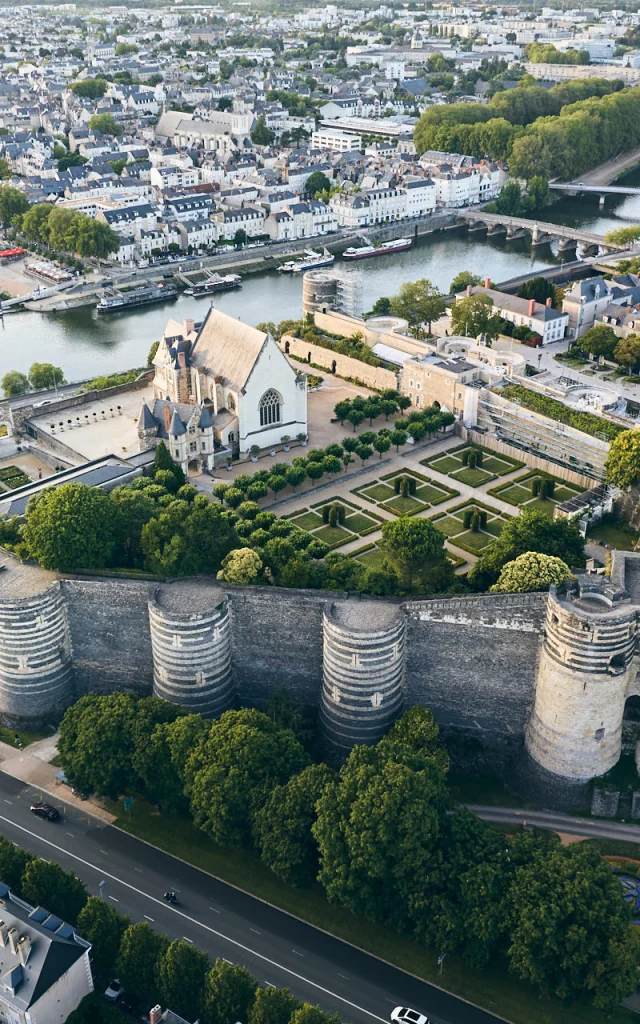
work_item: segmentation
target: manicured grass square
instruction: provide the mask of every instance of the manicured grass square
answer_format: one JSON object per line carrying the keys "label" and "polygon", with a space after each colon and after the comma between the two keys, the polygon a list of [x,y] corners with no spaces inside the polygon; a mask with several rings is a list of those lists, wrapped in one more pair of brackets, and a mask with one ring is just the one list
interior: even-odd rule
{"label": "manicured grass square", "polygon": [[311,531],[317,527],[322,526],[323,522],[322,516],[312,511],[308,511],[300,515],[294,517],[288,520],[301,529]]}
{"label": "manicured grass square", "polygon": [[496,496],[509,503],[515,505],[519,505],[531,498],[531,491],[525,487],[515,483],[496,492]]}
{"label": "manicured grass square", "polygon": [[489,534],[482,532],[474,532],[469,530],[455,537],[452,541],[453,545],[458,541],[475,550],[481,550],[494,539]]}
{"label": "manicured grass square", "polygon": [[394,488],[385,483],[376,483],[361,490],[360,493],[364,496],[374,501],[379,502],[385,501],[389,498],[394,496]]}
{"label": "manicured grass square", "polygon": [[318,539],[332,546],[344,543],[354,538],[354,534],[340,526],[333,527],[325,525],[313,532],[314,539]]}
{"label": "manicured grass square", "polygon": [[555,505],[554,500],[544,499],[537,497],[526,502],[525,506],[527,510],[531,509],[535,509],[543,512],[551,518],[553,517]]}
{"label": "manicured grass square", "polygon": [[444,516],[440,519],[432,520],[434,526],[447,537],[453,537],[458,534],[463,530],[463,524],[461,519],[455,516]]}
{"label": "manicured grass square", "polygon": [[488,533],[493,537],[499,537],[505,524],[504,520],[497,518],[487,522],[483,528]]}
{"label": "manicured grass square", "polygon": [[510,471],[515,468],[515,466],[502,460],[498,457],[493,455],[484,455],[483,457],[482,468],[495,475],[503,474]]}
{"label": "manicured grass square", "polygon": [[424,484],[416,488],[416,495],[422,502],[430,504],[436,504],[446,499],[450,495],[433,484]]}
{"label": "manicured grass square", "polygon": [[359,561],[368,567],[375,567],[377,568],[381,566],[384,560],[384,554],[377,547],[373,549],[355,557]]}
{"label": "manicured grass square", "polygon": [[411,512],[423,507],[423,503],[414,497],[410,496],[404,497],[399,494],[394,496],[385,503],[383,507],[397,514],[403,514]]}
{"label": "manicured grass square", "polygon": [[369,529],[377,524],[377,521],[363,513],[356,512],[345,519],[344,526],[355,533],[360,533],[361,531]]}
{"label": "manicured grass square", "polygon": [[462,466],[461,460],[455,456],[445,455],[432,461],[430,460],[422,460],[420,464],[428,465],[439,472],[444,474],[448,474],[458,469]]}
{"label": "manicured grass square", "polygon": [[483,468],[477,468],[463,467],[462,469],[450,474],[452,478],[473,487],[477,487],[491,479],[494,475],[490,472],[488,472]]}
{"label": "manicured grass square", "polygon": [[574,488],[566,484],[556,485],[554,492],[553,499],[557,502],[561,503],[574,497],[581,492],[579,488]]}

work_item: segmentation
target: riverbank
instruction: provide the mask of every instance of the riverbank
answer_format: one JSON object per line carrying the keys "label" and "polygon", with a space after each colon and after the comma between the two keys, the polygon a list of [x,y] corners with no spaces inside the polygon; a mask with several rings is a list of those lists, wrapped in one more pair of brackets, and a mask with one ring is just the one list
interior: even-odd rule
{"label": "riverbank", "polygon": [[583,174],[579,180],[585,185],[608,185],[613,183],[618,177],[632,169],[640,163],[640,146],[620,155]]}

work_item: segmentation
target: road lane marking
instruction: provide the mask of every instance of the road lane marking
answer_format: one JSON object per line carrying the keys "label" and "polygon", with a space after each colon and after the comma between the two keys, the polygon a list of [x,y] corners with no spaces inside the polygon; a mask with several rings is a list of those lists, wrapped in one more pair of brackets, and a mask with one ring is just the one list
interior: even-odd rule
{"label": "road lane marking", "polygon": [[220,913],[220,909],[219,911],[217,908],[210,906],[209,905],[209,910],[214,911],[212,912]]}
{"label": "road lane marking", "polygon": [[193,944],[193,940],[190,938],[186,936],[182,936],[183,940],[191,944]]}
{"label": "road lane marking", "polygon": [[139,867],[134,867],[134,871],[135,870],[140,873],[142,873],[142,869],[138,868]]}
{"label": "road lane marking", "polygon": [[262,934],[259,931],[252,927],[251,926],[249,930],[253,932],[258,935]]}
{"label": "road lane marking", "polygon": [[[76,854],[71,852],[21,825],[1,815],[0,820],[46,845],[122,886],[179,916],[241,950],[255,957],[317,990],[384,1024],[388,1024],[387,1020],[313,981],[257,951],[230,937],[173,906],[166,906],[163,901],[95,865]],[[227,963],[233,963],[224,958]]]}
{"label": "road lane marking", "polygon": [[275,989],[276,987],[275,985],[270,982],[265,980],[265,983],[267,986]]}
{"label": "road lane marking", "polygon": [[119,902],[119,900],[113,896],[111,895],[109,895],[108,898],[115,902]]}
{"label": "road lane marking", "polygon": [[154,919],[145,914],[146,915],[143,915],[145,919],[153,923],[154,921]]}
{"label": "road lane marking", "polygon": [[108,853],[108,852],[100,848],[99,852],[106,856],[110,855]]}
{"label": "road lane marking", "polygon": [[4,801],[6,803],[10,805],[12,804],[12,801],[9,800],[5,798]]}
{"label": "road lane marking", "polygon": [[292,949],[292,952],[297,955],[301,957],[304,957],[304,954],[303,954],[298,951],[294,949]]}
{"label": "road lane marking", "polygon": [[70,833],[71,832],[66,832],[66,834],[72,838],[75,838],[74,834]]}
{"label": "road lane marking", "polygon": [[338,976],[346,980],[350,980],[348,976],[345,975],[338,972]]}

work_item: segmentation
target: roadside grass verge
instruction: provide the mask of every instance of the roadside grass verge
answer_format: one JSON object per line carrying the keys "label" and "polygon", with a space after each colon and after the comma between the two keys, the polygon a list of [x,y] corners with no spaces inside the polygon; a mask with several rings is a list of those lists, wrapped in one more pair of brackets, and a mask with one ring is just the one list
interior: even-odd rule
{"label": "roadside grass verge", "polygon": [[586,1006],[566,1006],[555,1000],[539,996],[534,988],[510,976],[503,961],[494,963],[480,973],[454,955],[447,956],[441,976],[437,963],[438,950],[425,948],[372,922],[354,915],[339,906],[328,903],[320,886],[300,890],[289,887],[278,879],[252,854],[243,850],[216,846],[186,818],[158,814],[142,799],[136,798],[130,815],[124,812],[122,801],[105,800],[105,805],[116,817],[116,826],[317,927],[477,1005],[516,1024],[634,1024],[638,1016],[621,1007],[609,1014]]}

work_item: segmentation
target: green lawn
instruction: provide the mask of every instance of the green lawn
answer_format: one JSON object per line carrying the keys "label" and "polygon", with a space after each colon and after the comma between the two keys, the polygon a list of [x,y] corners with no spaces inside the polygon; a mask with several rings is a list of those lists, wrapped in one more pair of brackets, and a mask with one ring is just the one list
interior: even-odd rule
{"label": "green lawn", "polygon": [[421,464],[429,466],[441,473],[448,474],[462,467],[462,461],[453,456],[445,455],[445,456],[431,460],[421,460]]}
{"label": "green lawn", "polygon": [[360,533],[380,524],[365,513],[355,512],[351,515],[347,515],[344,523],[345,527],[354,533]]}
{"label": "green lawn", "polygon": [[504,489],[496,490],[496,496],[505,501],[516,506],[524,503],[532,497],[531,491],[518,484],[514,483]]}
{"label": "green lawn", "polygon": [[425,503],[412,496],[403,497],[401,494],[396,494],[381,506],[398,515],[407,514],[426,507]]}
{"label": "green lawn", "polygon": [[53,735],[54,730],[53,728],[37,730],[17,730],[5,728],[0,726],[0,741],[20,749],[26,747],[30,744]]}
{"label": "green lawn", "polygon": [[485,470],[484,468],[474,468],[464,467],[458,471],[451,473],[452,478],[458,481],[473,487],[477,487],[485,483],[493,478],[494,474]]}
{"label": "green lawn", "polygon": [[106,801],[108,807],[117,817],[117,826],[247,891],[421,978],[430,981],[516,1024],[630,1024],[638,1019],[629,1011],[619,1008],[608,1014],[585,1007],[566,1006],[555,1000],[540,997],[535,989],[514,979],[500,962],[495,962],[480,973],[452,954],[447,957],[442,976],[437,965],[437,951],[416,944],[386,928],[352,914],[335,904],[329,905],[319,885],[305,890],[292,889],[281,882],[261,864],[257,857],[243,850],[217,847],[186,819],[156,815],[149,805],[139,798],[135,803],[130,817],[124,813],[121,802]]}
{"label": "green lawn", "polygon": [[[552,516],[555,505],[566,501],[582,492],[583,488],[542,472],[530,471],[510,482],[491,489],[488,493],[518,507],[525,504],[528,509],[536,508]],[[546,499],[534,498],[531,491],[533,480],[552,479],[555,484],[553,497]]]}
{"label": "green lawn", "polygon": [[360,555],[353,556],[358,560],[369,568],[373,567],[376,568],[380,568],[384,560],[384,554],[379,548],[375,547],[375,548]]}
{"label": "green lawn", "polygon": [[450,515],[445,515],[442,519],[432,520],[437,529],[447,537],[451,538],[464,530],[462,517]]}
{"label": "green lawn", "polygon": [[312,511],[307,511],[300,515],[292,517],[289,521],[301,529],[311,531],[318,527],[323,525],[323,521],[322,516]]}
{"label": "green lawn", "polygon": [[544,499],[537,497],[524,503],[524,507],[528,510],[534,509],[543,512],[551,518],[553,517],[556,502],[550,499]]}
{"label": "green lawn", "polygon": [[349,531],[340,526],[333,527],[326,525],[314,531],[313,536],[327,544],[333,546],[337,546],[355,538],[355,535]]}
{"label": "green lawn", "polygon": [[482,531],[474,532],[470,530],[451,538],[452,544],[461,543],[476,551],[480,551],[491,542],[493,538],[488,534]]}
{"label": "green lawn", "polygon": [[588,539],[600,541],[615,549],[633,551],[638,538],[638,534],[621,523],[609,520],[605,520],[588,527]]}
{"label": "green lawn", "polygon": [[417,487],[416,495],[422,502],[435,505],[450,497],[449,493],[441,489],[434,484],[426,484]]}
{"label": "green lawn", "polygon": [[394,488],[384,483],[376,483],[363,489],[359,494],[376,502],[383,502],[394,496]]}

